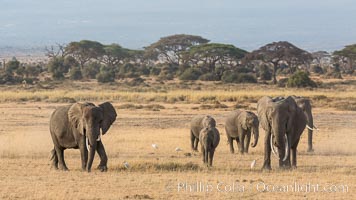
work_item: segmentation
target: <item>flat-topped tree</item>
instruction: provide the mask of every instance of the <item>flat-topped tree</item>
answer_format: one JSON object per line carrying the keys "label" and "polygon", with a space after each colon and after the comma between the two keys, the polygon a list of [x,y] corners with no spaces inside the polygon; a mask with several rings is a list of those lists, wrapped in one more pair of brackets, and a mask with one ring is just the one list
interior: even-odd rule
{"label": "flat-topped tree", "polygon": [[120,63],[121,63],[129,56],[128,49],[126,49],[117,44],[113,43],[115,44],[105,45],[103,48],[104,51],[100,58],[100,61],[110,67],[112,67]]}
{"label": "flat-topped tree", "polygon": [[[346,71],[350,71],[351,73],[354,71],[354,67],[356,59],[356,44],[352,44],[354,45],[349,45],[344,48],[343,49],[339,51],[336,51],[332,54],[334,55],[336,60],[341,60],[343,64],[344,63],[347,63],[348,65],[348,67],[342,66],[347,69],[343,70]],[[343,62],[343,60],[346,60],[346,62]]]}
{"label": "flat-topped tree", "polygon": [[191,47],[185,54],[189,60],[194,65],[198,65],[198,63],[203,63],[203,66],[207,68],[209,72],[213,72],[216,68],[216,64],[225,65],[232,65],[232,63],[237,63],[239,59],[243,58],[248,52],[242,49],[237,48],[233,45],[216,43],[209,43],[207,44],[203,44]]}
{"label": "flat-topped tree", "polygon": [[93,59],[97,59],[103,55],[104,53],[104,47],[101,43],[94,41],[86,40],[82,40],[79,42],[72,42],[68,44],[65,48],[65,50],[68,54],[72,56],[79,62],[81,68],[82,70],[84,66],[89,60]]}
{"label": "flat-topped tree", "polygon": [[[299,48],[288,42],[284,41],[274,42],[261,47],[259,49],[252,52],[246,55],[243,62],[248,62],[256,60],[260,60],[269,63],[273,63],[273,83],[276,84],[277,82],[276,77],[276,73],[279,66],[281,62],[287,63],[290,68],[294,69],[299,65],[306,64],[312,61],[312,55],[308,52]],[[292,72],[294,71],[296,70],[292,70]]]}
{"label": "flat-topped tree", "polygon": [[173,35],[165,37],[160,38],[160,40],[154,43],[147,47],[145,47],[145,57],[150,58],[155,60],[159,59],[163,59],[167,62],[169,63],[178,65],[184,63],[184,61],[182,57],[181,52],[188,50],[190,47],[201,44],[207,43],[210,41],[200,36],[181,34],[175,34],[177,35]]}

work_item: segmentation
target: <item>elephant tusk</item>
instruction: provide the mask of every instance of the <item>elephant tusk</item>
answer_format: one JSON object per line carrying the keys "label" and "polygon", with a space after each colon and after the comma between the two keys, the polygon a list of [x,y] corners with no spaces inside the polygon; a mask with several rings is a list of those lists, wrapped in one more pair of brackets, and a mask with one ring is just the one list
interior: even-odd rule
{"label": "elephant tusk", "polygon": [[308,129],[313,131],[313,128],[309,127],[311,126],[306,125],[306,126]]}
{"label": "elephant tusk", "polygon": [[286,143],[285,155],[283,159],[284,162],[287,158],[289,153],[289,144],[287,135],[285,133],[285,145]]}
{"label": "elephant tusk", "polygon": [[318,130],[316,131],[320,130],[314,125],[313,124],[314,130]]}
{"label": "elephant tusk", "polygon": [[270,143],[271,149],[273,153],[277,158],[278,156],[274,149],[273,141],[272,137],[273,139],[273,134],[271,134]]}
{"label": "elephant tusk", "polygon": [[89,153],[89,142],[87,136],[86,138],[86,147]]}
{"label": "elephant tusk", "polygon": [[102,136],[101,132],[96,141],[101,141],[101,134]]}

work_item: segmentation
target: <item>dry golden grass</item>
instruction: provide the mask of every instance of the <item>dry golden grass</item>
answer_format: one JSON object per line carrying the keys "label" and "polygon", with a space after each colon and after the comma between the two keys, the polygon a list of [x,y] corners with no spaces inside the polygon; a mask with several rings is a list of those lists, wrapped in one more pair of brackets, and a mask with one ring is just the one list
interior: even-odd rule
{"label": "dry golden grass", "polygon": [[246,89],[237,91],[225,91],[220,89],[209,91],[183,90],[176,90],[164,92],[127,92],[106,90],[96,91],[92,90],[78,91],[57,90],[43,91],[30,91],[18,90],[2,91],[0,98],[0,102],[27,101],[31,100],[36,101],[46,100],[55,102],[63,98],[72,98],[78,101],[114,101],[137,102],[149,102],[153,101],[158,102],[174,102],[178,101],[197,102],[202,102],[210,100],[227,101],[231,101],[244,100],[249,98],[253,99],[257,99],[264,96],[284,96],[293,95],[311,97],[325,96],[327,98],[356,98],[356,91],[337,91],[329,89],[327,90],[318,90],[286,89],[279,89],[275,90],[267,89],[254,90],[251,93],[251,88],[247,87]]}
{"label": "dry golden grass", "polygon": [[[224,118],[235,102],[226,103],[230,107],[211,110],[193,110],[199,104],[161,104],[166,108],[159,111],[122,109],[118,110],[118,119],[103,139],[109,159],[109,171],[104,174],[94,169],[92,173],[81,172],[79,150],[65,150],[65,159],[70,170],[69,172],[50,170],[49,153],[53,146],[48,129],[49,116],[56,106],[63,105],[58,103],[32,102],[0,104],[0,189],[0,199],[162,199],[240,199],[355,199],[356,169],[356,113],[349,111],[337,111],[330,109],[314,108],[315,123],[321,131],[315,132],[314,143],[315,152],[311,154],[306,152],[306,133],[302,136],[298,151],[298,168],[290,171],[278,170],[276,158],[272,157],[272,172],[261,172],[263,156],[263,144],[264,134],[261,130],[259,143],[256,148],[250,148],[250,153],[245,155],[230,154],[223,125]],[[204,166],[198,153],[194,153],[189,157],[184,153],[191,153],[189,139],[189,121],[193,116],[208,113],[216,118],[221,136],[221,141],[217,149],[213,166],[210,170]],[[255,187],[262,182],[271,185],[305,184],[309,183],[324,186],[335,184],[348,186],[348,192],[258,192]],[[192,185],[200,182],[216,186],[220,183],[229,184],[235,183],[246,187],[245,192],[222,192],[215,189],[211,192],[198,192],[178,191],[178,183],[187,183]],[[191,95],[190,98],[197,99],[204,96],[204,92],[174,91],[161,95]],[[86,96],[85,92],[60,93],[76,99],[80,95]],[[102,93],[111,100],[117,100],[115,96],[123,93]],[[215,91],[211,94],[228,96],[228,92]],[[250,163],[257,158],[256,167],[250,171]],[[59,93],[54,91],[38,94],[51,96]],[[124,160],[132,166],[128,170],[123,167]],[[152,142],[160,147],[156,150],[151,147]],[[30,96],[35,94],[19,93],[19,96]],[[248,94],[245,90],[232,95]],[[257,91],[250,95],[263,94],[263,91]],[[182,148],[183,152],[175,152],[176,147]],[[116,108],[126,103],[114,103]],[[101,94],[90,92],[95,98]],[[93,167],[99,163],[97,155]],[[153,93],[137,95],[158,95]],[[247,189],[250,185],[254,186],[252,190]],[[302,94],[314,95],[306,92]],[[319,95],[336,95],[334,94],[323,94]]]}

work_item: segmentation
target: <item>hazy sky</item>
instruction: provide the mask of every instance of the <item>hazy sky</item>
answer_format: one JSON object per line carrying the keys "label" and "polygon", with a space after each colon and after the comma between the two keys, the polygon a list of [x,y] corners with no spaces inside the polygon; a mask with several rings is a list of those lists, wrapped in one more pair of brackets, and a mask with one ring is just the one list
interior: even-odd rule
{"label": "hazy sky", "polygon": [[241,48],[252,50],[270,42],[285,40],[289,41],[300,47],[311,51],[318,50],[333,50],[342,48],[344,45],[356,43],[356,0],[175,0],[60,0],[0,0],[0,46],[40,46],[86,39],[99,41],[103,43],[118,43],[129,48],[141,48],[155,42],[161,37],[173,34],[182,33],[200,35],[214,42],[229,43]]}

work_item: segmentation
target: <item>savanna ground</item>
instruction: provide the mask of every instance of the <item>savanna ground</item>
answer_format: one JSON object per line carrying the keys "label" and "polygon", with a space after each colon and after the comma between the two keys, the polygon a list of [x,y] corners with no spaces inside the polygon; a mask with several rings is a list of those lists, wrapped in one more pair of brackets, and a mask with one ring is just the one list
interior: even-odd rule
{"label": "savanna ground", "polygon": [[[234,199],[240,198],[253,199],[356,199],[356,114],[355,110],[356,100],[355,84],[351,81],[327,87],[312,90],[282,89],[265,85],[224,85],[196,83],[189,85],[174,85],[174,83],[153,83],[149,86],[119,87],[123,84],[115,85],[97,85],[91,82],[72,84],[63,84],[55,86],[31,86],[25,89],[19,86],[1,87],[0,101],[0,199],[185,199],[189,198]],[[260,130],[260,138],[256,148],[251,148],[248,155],[230,154],[223,125],[226,114],[237,108],[255,109],[256,103],[261,96],[268,95],[275,96],[293,94],[307,96],[312,99],[314,107],[313,111],[315,124],[320,130],[314,133],[314,153],[307,153],[307,130],[302,136],[298,149],[298,168],[291,170],[278,170],[277,159],[272,155],[272,172],[262,171],[264,131]],[[118,114],[118,118],[107,134],[102,139],[109,157],[108,172],[104,173],[94,170],[90,173],[82,172],[80,166],[80,155],[78,150],[65,150],[65,159],[70,172],[54,171],[50,166],[50,151],[53,147],[48,128],[49,117],[57,106],[65,105],[74,100],[98,103],[108,100],[113,102]],[[216,152],[212,169],[208,169],[202,163],[202,159],[199,153],[192,153],[190,148],[189,131],[189,123],[192,117],[200,114],[210,114],[216,119],[221,136],[221,140]],[[315,187],[311,187],[311,191],[305,192],[306,184],[319,185],[319,191],[314,191]],[[301,187],[298,192],[291,190],[295,183]],[[251,170],[250,165],[255,158],[257,160],[255,168]],[[130,164],[130,169],[125,169],[123,165],[124,160]],[[270,191],[261,192],[264,183]],[[96,156],[93,167],[98,166],[98,156]],[[289,186],[288,191],[279,191],[277,187],[284,189]],[[159,145],[158,149],[151,148],[153,143]],[[176,152],[175,147],[179,147],[184,151]],[[182,184],[191,185],[184,188]],[[205,192],[206,188],[211,191]]]}

